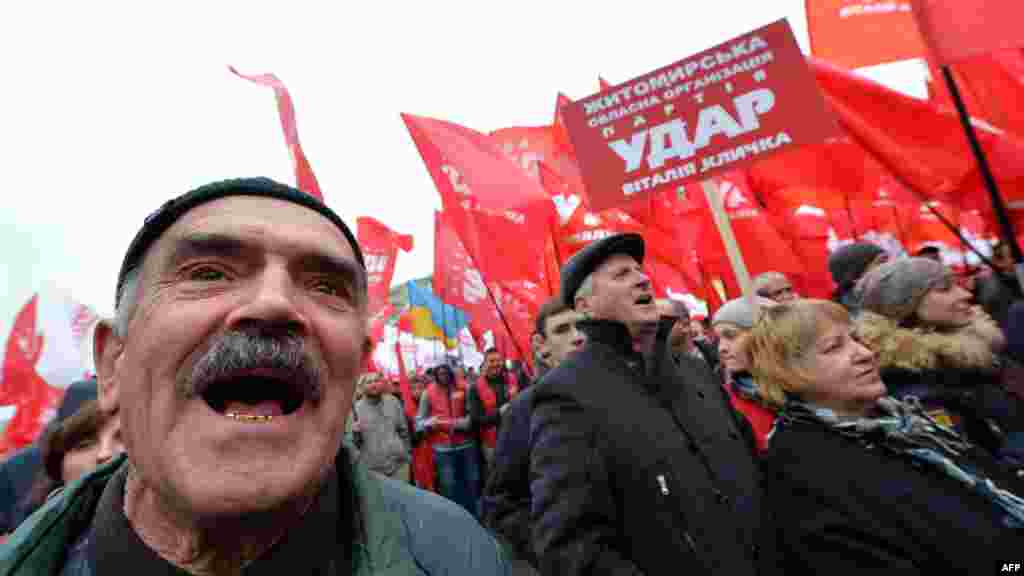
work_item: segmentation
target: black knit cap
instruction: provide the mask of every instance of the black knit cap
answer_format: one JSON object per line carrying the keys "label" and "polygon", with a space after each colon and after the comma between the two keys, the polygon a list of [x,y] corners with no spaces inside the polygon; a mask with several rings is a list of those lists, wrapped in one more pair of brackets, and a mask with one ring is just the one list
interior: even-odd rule
{"label": "black knit cap", "polygon": [[881,254],[885,252],[880,246],[865,242],[861,242],[840,247],[831,254],[828,259],[828,267],[835,283],[841,287],[853,284],[861,277],[873,261]]}
{"label": "black knit cap", "polygon": [[591,243],[572,256],[563,266],[560,272],[561,296],[563,303],[570,308],[575,308],[575,295],[585,279],[605,261],[611,256],[617,254],[625,254],[634,258],[637,262],[642,264],[645,253],[644,239],[639,234],[629,233],[611,236]]}
{"label": "black knit cap", "polygon": [[126,276],[140,264],[148,248],[170,227],[182,216],[191,209],[211,201],[231,196],[259,196],[278,199],[301,205],[317,212],[329,220],[339,228],[349,242],[360,266],[365,269],[364,258],[356,238],[340,217],[320,200],[297,189],[264,177],[222,180],[204,185],[167,202],[146,218],[141,228],[131,243],[122,263],[118,277],[115,298],[115,306],[119,300]]}

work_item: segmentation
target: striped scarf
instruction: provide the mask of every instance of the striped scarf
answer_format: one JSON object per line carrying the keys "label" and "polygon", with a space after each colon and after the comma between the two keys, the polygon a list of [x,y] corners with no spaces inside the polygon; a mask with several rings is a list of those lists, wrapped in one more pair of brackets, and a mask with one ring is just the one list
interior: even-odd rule
{"label": "striped scarf", "polygon": [[878,416],[853,419],[842,419],[831,410],[790,400],[782,414],[783,420],[821,423],[841,435],[863,442],[875,444],[933,467],[985,498],[1004,512],[1004,522],[1008,527],[1024,528],[1024,499],[996,485],[991,479],[976,474],[953,461],[973,446],[957,432],[938,423],[927,415],[916,397],[908,396],[902,401],[888,396],[877,401]]}

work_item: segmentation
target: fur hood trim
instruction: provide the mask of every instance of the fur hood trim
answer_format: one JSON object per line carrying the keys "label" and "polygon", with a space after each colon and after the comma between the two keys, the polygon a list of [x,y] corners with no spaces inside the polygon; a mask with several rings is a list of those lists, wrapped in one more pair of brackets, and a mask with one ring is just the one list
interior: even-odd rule
{"label": "fur hood trim", "polygon": [[863,310],[854,323],[857,336],[864,344],[877,353],[880,369],[897,368],[918,372],[945,369],[995,370],[996,359],[987,340],[972,325],[951,333],[944,333],[899,327],[895,320]]}

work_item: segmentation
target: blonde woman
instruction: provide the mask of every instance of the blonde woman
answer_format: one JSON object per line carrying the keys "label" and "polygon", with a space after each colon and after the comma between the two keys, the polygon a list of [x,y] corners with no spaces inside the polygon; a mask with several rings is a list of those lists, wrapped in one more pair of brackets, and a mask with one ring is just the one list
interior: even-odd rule
{"label": "blonde woman", "polygon": [[764,310],[748,341],[753,373],[765,399],[782,410],[764,465],[766,498],[778,529],[781,568],[787,573],[815,573],[841,566],[900,574],[981,573],[992,568],[997,558],[1018,556],[1024,544],[1024,505],[1022,483],[987,452],[929,417],[912,396],[903,402],[890,397],[880,377],[876,355],[855,338],[847,311],[835,302],[805,299]]}

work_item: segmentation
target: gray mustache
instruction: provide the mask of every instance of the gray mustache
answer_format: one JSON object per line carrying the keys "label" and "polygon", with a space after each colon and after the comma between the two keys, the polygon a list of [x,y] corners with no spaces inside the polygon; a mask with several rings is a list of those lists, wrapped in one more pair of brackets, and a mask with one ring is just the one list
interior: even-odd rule
{"label": "gray mustache", "polygon": [[308,400],[319,400],[321,395],[320,364],[307,348],[302,338],[291,334],[269,336],[236,330],[227,332],[216,339],[208,350],[195,364],[190,374],[180,382],[179,388],[184,397],[192,398],[202,394],[215,382],[228,379],[253,370],[270,370],[274,377],[287,381],[298,388]]}

